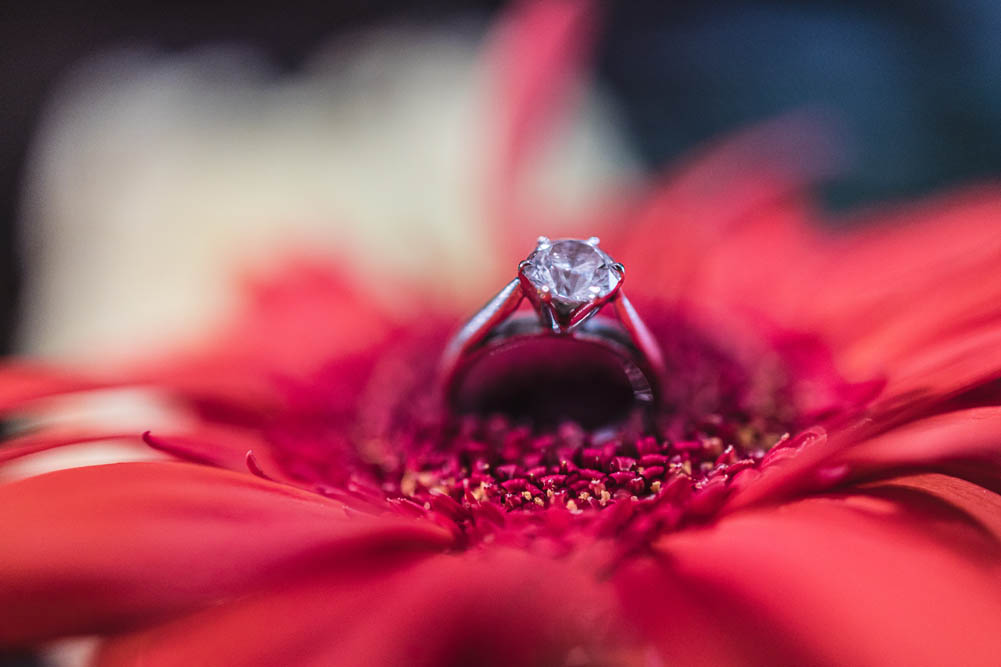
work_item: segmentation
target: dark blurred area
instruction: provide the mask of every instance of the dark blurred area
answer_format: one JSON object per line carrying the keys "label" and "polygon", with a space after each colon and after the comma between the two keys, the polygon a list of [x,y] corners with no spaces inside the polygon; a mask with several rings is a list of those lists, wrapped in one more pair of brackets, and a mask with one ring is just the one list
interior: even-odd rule
{"label": "dark blurred area", "polygon": [[888,2],[888,0],[818,2],[623,3],[610,13],[601,50],[601,73],[622,105],[639,152],[652,165],[663,163],[691,146],[751,122],[770,118],[785,111],[805,107],[831,114],[849,137],[850,170],[824,190],[827,205],[840,208],[907,196],[997,174],[1001,168],[1001,4],[992,0]]}
{"label": "dark blurred area", "polygon": [[[832,115],[847,132],[852,163],[846,173],[822,192],[828,205],[842,208],[908,196],[998,174],[1001,164],[1001,4],[988,0],[955,3],[939,0],[909,2],[630,2],[608,3],[595,66],[599,81],[620,109],[638,154],[652,170],[696,145],[740,127],[794,109],[815,108]],[[100,51],[131,43],[175,52],[216,42],[250,44],[268,55],[277,68],[293,71],[318,44],[341,32],[388,21],[433,23],[463,18],[487,25],[504,2],[385,1],[261,4],[172,2],[119,5],[101,1],[78,6],[59,3],[25,3],[6,7],[0,26],[0,83],[3,102],[0,113],[0,346],[7,351],[17,310],[18,276],[16,220],[27,152],[49,92],[75,63]]]}

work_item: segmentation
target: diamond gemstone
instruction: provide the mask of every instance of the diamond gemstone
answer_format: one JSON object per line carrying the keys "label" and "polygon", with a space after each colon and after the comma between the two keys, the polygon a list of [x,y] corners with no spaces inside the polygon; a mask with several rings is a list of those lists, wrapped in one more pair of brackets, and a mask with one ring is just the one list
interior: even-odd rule
{"label": "diamond gemstone", "polygon": [[543,241],[527,259],[527,263],[522,270],[526,278],[539,290],[549,289],[553,304],[563,309],[571,310],[586,304],[594,298],[601,298],[612,292],[622,278],[613,268],[614,261],[605,253],[590,243],[582,240],[564,239],[548,242]]}

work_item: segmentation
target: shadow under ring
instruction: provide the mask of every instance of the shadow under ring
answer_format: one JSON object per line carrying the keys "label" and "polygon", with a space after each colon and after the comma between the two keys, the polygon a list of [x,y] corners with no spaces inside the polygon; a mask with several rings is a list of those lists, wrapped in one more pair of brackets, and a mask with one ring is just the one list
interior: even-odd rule
{"label": "shadow under ring", "polygon": [[638,418],[649,419],[656,401],[652,370],[645,367],[643,358],[624,329],[613,321],[596,317],[583,323],[570,334],[555,334],[540,323],[536,315],[515,315],[497,327],[462,358],[451,379],[446,395],[452,412],[457,415],[475,414],[480,415],[501,414],[517,422],[527,422],[537,427],[549,427],[571,420],[590,430],[613,426]]}

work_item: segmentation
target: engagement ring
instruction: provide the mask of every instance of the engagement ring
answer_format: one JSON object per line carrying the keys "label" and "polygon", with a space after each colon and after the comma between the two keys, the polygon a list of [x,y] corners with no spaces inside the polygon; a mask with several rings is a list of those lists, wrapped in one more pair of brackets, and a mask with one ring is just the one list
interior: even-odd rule
{"label": "engagement ring", "polygon": [[[442,359],[442,391],[452,413],[501,411],[550,420],[571,419],[597,426],[614,416],[641,411],[649,414],[658,405],[665,370],[660,347],[622,290],[624,267],[599,248],[599,238],[551,240],[541,236],[534,251],[519,264],[517,277],[510,282],[462,327],[449,343]],[[515,312],[526,299],[535,312]],[[612,310],[618,321],[605,315]],[[544,403],[545,411],[535,408]]]}

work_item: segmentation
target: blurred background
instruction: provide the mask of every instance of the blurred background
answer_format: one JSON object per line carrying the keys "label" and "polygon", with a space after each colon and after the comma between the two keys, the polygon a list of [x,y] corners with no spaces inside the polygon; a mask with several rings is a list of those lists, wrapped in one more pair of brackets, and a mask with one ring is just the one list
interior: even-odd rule
{"label": "blurred background", "polygon": [[[391,0],[263,3],[62,3],[43,0],[4,7],[0,30],[0,348],[60,358],[85,359],[182,336],[195,322],[205,326],[226,309],[235,265],[265,260],[277,241],[315,248],[321,254],[355,252],[418,276],[432,261],[475,276],[478,208],[482,155],[490,151],[488,68],[481,58],[483,39],[504,2]],[[666,166],[707,141],[781,114],[805,109],[831,120],[847,162],[843,171],[820,188],[823,205],[842,212],[998,176],[1001,163],[1001,4],[991,0],[839,1],[775,1],[605,3],[591,71],[574,102],[578,110],[534,179],[555,207],[570,213],[585,209],[595,189],[611,191]],[[1,665],[42,665],[38,656],[0,656]]]}
{"label": "blurred background", "polygon": [[[5,9],[0,37],[0,123],[0,346],[55,357],[90,356],[142,341],[161,342],[223,310],[233,264],[266,253],[276,238],[312,247],[359,251],[419,274],[423,267],[410,249],[430,236],[438,240],[426,253],[461,268],[473,266],[464,250],[477,240],[462,221],[477,218],[476,156],[489,150],[490,104],[483,91],[482,40],[503,2],[292,2],[281,3],[90,3],[81,8],[54,2],[23,3]],[[665,166],[704,142],[792,110],[806,109],[833,121],[848,166],[820,192],[827,207],[844,210],[996,176],[1001,163],[1001,4],[984,0],[960,3],[922,0],[905,4],[878,1],[669,3],[635,1],[605,4],[592,70],[577,104],[581,110],[537,181],[568,211],[585,206],[592,188],[608,189]]]}

